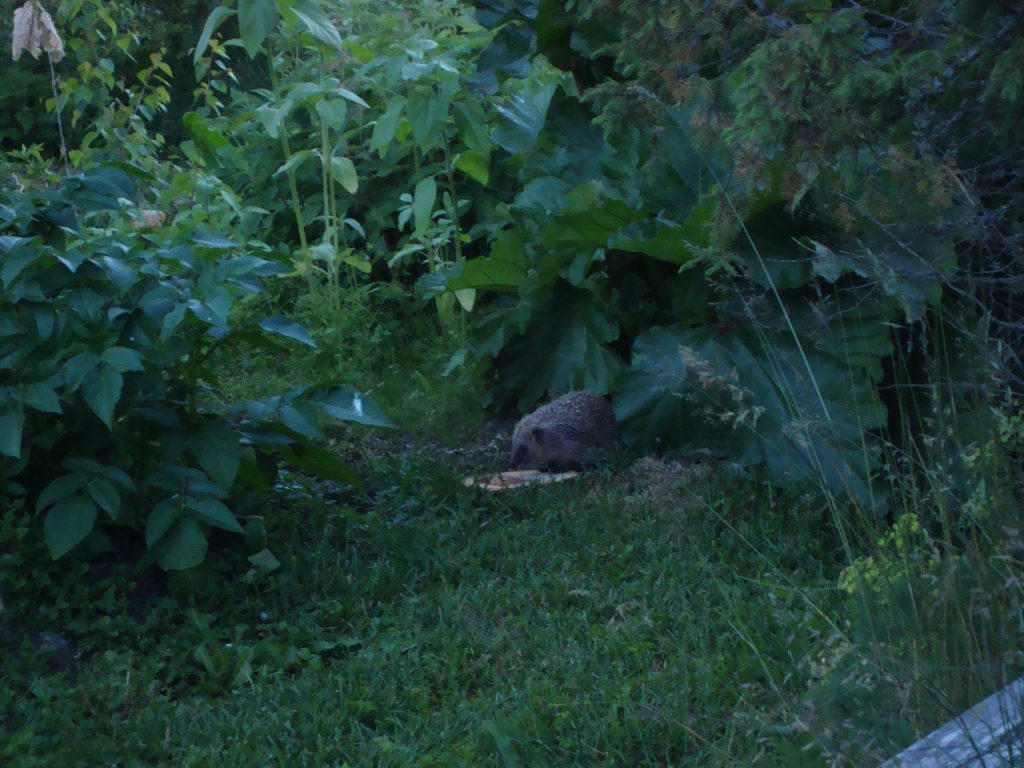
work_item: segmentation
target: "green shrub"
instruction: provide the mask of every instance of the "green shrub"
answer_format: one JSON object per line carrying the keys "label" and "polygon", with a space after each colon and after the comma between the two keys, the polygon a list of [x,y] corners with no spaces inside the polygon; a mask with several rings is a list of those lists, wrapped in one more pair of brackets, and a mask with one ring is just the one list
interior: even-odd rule
{"label": "green shrub", "polygon": [[[144,533],[147,550],[142,562],[157,562],[166,569],[188,568],[203,561],[211,528],[242,534],[253,503],[247,492],[272,488],[274,454],[309,472],[349,483],[358,479],[340,460],[309,442],[319,436],[318,413],[369,424],[384,424],[387,420],[351,389],[299,387],[277,397],[225,407],[218,404],[210,354],[241,355],[248,345],[274,347],[282,337],[313,346],[303,327],[279,317],[233,319],[232,307],[262,291],[264,279],[287,272],[282,264],[252,255],[226,237],[178,228],[164,233],[130,229],[120,207],[136,196],[126,170],[108,167],[65,179],[58,191],[2,195],[0,203],[0,502],[23,496],[42,519],[42,534],[53,557],[109,546],[104,529],[115,525]],[[256,553],[254,563],[273,564],[270,553]]]}

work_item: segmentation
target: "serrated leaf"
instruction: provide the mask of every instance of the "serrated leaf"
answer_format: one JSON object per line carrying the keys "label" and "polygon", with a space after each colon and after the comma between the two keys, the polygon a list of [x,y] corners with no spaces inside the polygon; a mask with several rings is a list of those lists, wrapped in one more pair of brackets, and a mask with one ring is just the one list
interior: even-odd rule
{"label": "serrated leaf", "polygon": [[86,379],[83,392],[86,402],[90,408],[107,427],[111,430],[114,410],[121,396],[123,381],[122,375],[109,366],[100,364]]}
{"label": "serrated leaf", "polygon": [[183,518],[177,522],[160,542],[160,554],[157,561],[164,570],[182,570],[194,567],[202,563],[206,555],[208,544],[206,535],[199,523],[188,518]]}
{"label": "serrated leaf", "polygon": [[617,250],[642,253],[673,264],[683,264],[693,259],[697,248],[703,248],[709,245],[713,225],[717,218],[716,203],[710,197],[694,207],[681,225],[675,225],[662,222],[632,222],[615,233],[608,245]]}
{"label": "serrated leaf", "polygon": [[308,346],[313,347],[317,346],[315,342],[309,335],[308,331],[301,324],[280,316],[269,316],[259,320],[259,326],[265,330],[297,341]]}
{"label": "serrated leaf", "polygon": [[544,298],[536,320],[524,334],[507,345],[499,362],[504,381],[511,387],[521,392],[520,407],[530,407],[546,393],[553,396],[577,389],[585,389],[599,393],[609,391],[623,363],[608,346],[619,337],[619,327],[616,319],[603,311],[589,292],[560,283]]}
{"label": "serrated leaf", "polygon": [[190,498],[185,501],[185,506],[197,513],[198,519],[209,525],[237,533],[243,533],[243,529],[235,516],[226,505],[214,499],[198,499]]}
{"label": "serrated leaf", "polygon": [[354,164],[349,158],[340,156],[335,156],[331,158],[331,167],[330,167],[332,178],[342,186],[345,190],[351,194],[355,194],[358,189],[358,176]]}
{"label": "serrated leaf", "polygon": [[225,423],[217,421],[208,421],[202,425],[190,439],[189,446],[201,468],[219,485],[226,490],[230,489],[238,472],[241,454],[237,433]]}
{"label": "serrated leaf", "polygon": [[902,249],[883,246],[876,251],[864,246],[853,252],[837,252],[818,242],[810,241],[814,248],[813,273],[831,282],[835,282],[844,274],[851,272],[877,283],[885,293],[896,301],[903,311],[907,324],[920,320],[928,307],[941,301],[943,281],[948,278],[953,260],[948,253],[954,250],[950,242],[938,239],[929,245],[933,253],[934,264]]}
{"label": "serrated leaf", "polygon": [[91,499],[83,495],[77,495],[58,502],[47,512],[44,524],[44,538],[53,559],[57,559],[67,553],[86,538],[93,529],[97,514],[97,509]]}
{"label": "serrated leaf", "polygon": [[527,275],[526,267],[518,261],[493,256],[466,261],[460,269],[454,270],[446,278],[446,287],[450,290],[473,289],[507,291],[516,291]]}
{"label": "serrated leaf", "polygon": [[628,444],[643,446],[657,445],[685,452],[704,450],[744,465],[763,464],[778,479],[809,480],[866,505],[874,502],[867,476],[876,460],[862,441],[865,433],[884,424],[885,414],[869,377],[851,372],[845,363],[806,347],[802,355],[791,336],[761,324],[758,334],[744,327],[723,335],[710,328],[654,328],[639,336],[634,346],[631,365],[614,394],[616,413],[624,423],[624,436]]}

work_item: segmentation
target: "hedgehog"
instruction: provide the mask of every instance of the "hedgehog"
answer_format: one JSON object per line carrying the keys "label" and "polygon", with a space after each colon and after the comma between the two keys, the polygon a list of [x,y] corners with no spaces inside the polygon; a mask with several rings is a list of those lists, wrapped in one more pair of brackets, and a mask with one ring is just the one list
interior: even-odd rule
{"label": "hedgehog", "polygon": [[572,391],[543,406],[524,418],[516,425],[513,435],[510,469],[535,469],[558,472],[582,469],[621,445],[613,409],[605,399],[586,391]]}

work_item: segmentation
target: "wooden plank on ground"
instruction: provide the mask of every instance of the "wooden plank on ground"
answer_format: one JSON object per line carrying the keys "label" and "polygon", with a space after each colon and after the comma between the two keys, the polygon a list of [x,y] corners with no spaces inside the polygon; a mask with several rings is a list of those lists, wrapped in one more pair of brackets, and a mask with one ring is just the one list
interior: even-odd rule
{"label": "wooden plank on ground", "polygon": [[1008,768],[1012,766],[1024,766],[1024,678],[1020,678],[937,729],[883,764],[880,768]]}

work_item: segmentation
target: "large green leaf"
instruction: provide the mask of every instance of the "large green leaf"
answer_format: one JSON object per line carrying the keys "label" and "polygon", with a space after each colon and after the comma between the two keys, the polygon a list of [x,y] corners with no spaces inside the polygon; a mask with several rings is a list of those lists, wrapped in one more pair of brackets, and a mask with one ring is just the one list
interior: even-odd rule
{"label": "large green leaf", "polygon": [[396,96],[391,99],[386,110],[376,122],[371,137],[369,146],[371,150],[376,150],[382,159],[386,154],[388,147],[395,136],[406,102],[405,98],[401,96]]}
{"label": "large green leaf", "polygon": [[273,30],[279,18],[279,12],[275,0],[238,0],[238,13],[241,38],[245,49],[250,58],[255,58],[260,51],[265,40]]}
{"label": "large green leaf", "polygon": [[815,481],[862,504],[874,503],[868,476],[875,463],[875,453],[863,442],[866,431],[883,426],[885,415],[869,376],[828,353],[811,349],[803,354],[790,335],[761,326],[760,333],[747,326],[724,334],[713,328],[653,328],[636,340],[631,364],[616,390],[615,403],[627,443],[647,447],[661,446],[687,453],[710,453],[745,465],[764,464],[775,477]]}
{"label": "large green leaf", "polygon": [[533,147],[541,130],[544,125],[548,107],[558,85],[557,81],[549,77],[542,77],[538,75],[523,83],[521,89],[497,108],[498,118],[492,137],[493,141],[511,154],[525,153]]}
{"label": "large green leaf", "polygon": [[143,371],[142,361],[139,354],[135,349],[119,346],[112,346],[104,350],[100,356],[100,360],[107,363],[114,369],[120,372],[133,371]]}
{"label": "large green leaf", "polygon": [[50,482],[40,493],[36,500],[35,510],[37,514],[48,507],[76,493],[87,485],[88,477],[84,474],[77,471],[67,475],[63,475]]}
{"label": "large green leaf", "polygon": [[333,179],[340,184],[345,190],[351,194],[355,194],[358,189],[358,177],[356,169],[351,159],[343,156],[333,156],[330,161],[330,170]]}
{"label": "large green leaf", "polygon": [[515,202],[520,209],[530,210],[529,206],[542,206],[549,222],[543,231],[541,240],[545,248],[569,252],[609,247],[614,242],[613,238],[628,225],[645,217],[646,213],[632,208],[624,202],[609,197],[607,188],[602,182],[593,180],[569,189],[558,180],[543,186],[528,188]]}
{"label": "large green leaf", "polygon": [[447,277],[446,286],[448,290],[470,289],[512,291],[517,290],[525,278],[529,264],[521,238],[521,233],[517,230],[506,230],[499,234],[492,245],[490,256],[469,261],[452,270]]}
{"label": "large green leaf", "polygon": [[489,179],[489,158],[487,154],[472,150],[468,150],[459,154],[454,163],[455,168],[465,173],[482,185],[487,186]]}
{"label": "large green leaf", "polygon": [[876,251],[862,245],[854,251],[835,251],[819,242],[811,242],[814,248],[813,273],[831,282],[835,282],[844,274],[853,273],[876,284],[900,306],[908,323],[921,319],[927,307],[937,304],[942,295],[942,283],[956,262],[949,254],[952,250],[951,244],[937,239],[932,245],[935,257],[932,261],[925,261],[922,257],[901,248],[883,247]]}
{"label": "large green leaf", "polygon": [[238,471],[240,460],[240,451],[238,435],[231,427],[220,421],[207,421],[190,437],[189,445],[200,466],[219,486],[226,490],[230,490]]}
{"label": "large green leaf", "polygon": [[369,426],[394,427],[393,422],[371,401],[358,391],[350,387],[319,388],[308,395],[307,400],[328,415],[336,419],[351,421]]}
{"label": "large green leaf", "polygon": [[31,241],[26,238],[6,238],[6,242],[10,249],[5,255],[3,262],[0,266],[0,282],[5,288],[9,288],[23,271],[42,255],[39,250],[28,247],[18,247],[30,245]]}
{"label": "large green leaf", "polygon": [[230,140],[219,125],[200,113],[192,111],[184,114],[182,120],[184,127],[191,138],[194,146],[208,162],[215,162],[219,152],[230,148],[231,144]]}
{"label": "large green leaf", "polygon": [[315,439],[322,436],[315,410],[311,404],[298,400],[280,406],[278,413],[278,417],[285,426],[308,439]]}
{"label": "large green leaf", "polygon": [[25,405],[41,412],[58,414],[62,412],[61,405],[56,391],[51,387],[41,383],[27,385],[23,394],[23,401]]}
{"label": "large green leaf", "polygon": [[97,516],[96,506],[88,496],[79,494],[59,501],[47,512],[44,524],[44,539],[54,560],[61,557],[85,539],[92,530]]}
{"label": "large green leaf", "polygon": [[91,480],[87,486],[87,490],[90,496],[97,505],[107,512],[112,520],[116,520],[120,514],[121,504],[121,497],[114,485],[103,477],[98,477]]}
{"label": "large green leaf", "polygon": [[99,211],[104,210],[118,210],[120,199],[127,198],[131,199],[135,191],[131,178],[121,169],[109,166],[104,166],[87,171],[81,175],[68,177],[65,181],[65,190],[68,195],[73,197],[75,206],[81,210]]}
{"label": "large green leaf", "polygon": [[111,429],[114,410],[121,396],[123,380],[122,375],[109,365],[101,364],[95,368],[91,375],[87,376],[83,390],[85,400],[91,409],[109,429]]}
{"label": "large green leaf", "polygon": [[222,23],[228,18],[235,15],[236,11],[225,6],[221,6],[214,9],[210,14],[202,30],[193,55],[193,63],[198,64],[199,60],[206,49],[213,34]]}
{"label": "large green leaf", "polygon": [[115,466],[101,464],[94,460],[82,457],[70,457],[62,461],[62,466],[72,472],[81,473],[105,478],[126,491],[131,491],[135,489],[135,484],[123,470]]}
{"label": "large green leaf", "polygon": [[611,248],[628,252],[638,252],[675,264],[686,264],[694,258],[696,248],[706,248],[709,244],[710,231],[715,222],[716,214],[713,200],[709,198],[694,207],[689,216],[681,223],[677,224],[663,220],[655,221],[643,220],[631,223],[616,232],[609,242]]}
{"label": "large green leaf", "polygon": [[11,405],[0,409],[0,454],[17,459],[21,456],[21,446],[25,417],[23,409],[18,405]]}
{"label": "large green leaf", "polygon": [[299,0],[289,5],[289,10],[296,15],[301,23],[312,36],[329,46],[340,51],[342,47],[342,42],[340,34],[327,14],[312,0]]}
{"label": "large green leaf", "polygon": [[199,520],[209,525],[236,533],[243,533],[243,529],[235,516],[226,505],[216,499],[204,498],[200,499],[190,498],[185,501],[186,507],[194,512]]}
{"label": "large green leaf", "polygon": [[448,290],[465,290],[469,289],[515,291],[525,278],[526,271],[520,263],[488,257],[467,262],[452,269],[447,278],[445,285]]}
{"label": "large green leaf", "polygon": [[152,548],[160,541],[180,517],[182,512],[182,501],[176,496],[159,502],[151,511],[147,518],[145,533],[146,546]]}
{"label": "large green leaf", "polygon": [[454,102],[452,111],[460,138],[470,149],[482,155],[489,155],[492,146],[486,116],[479,102],[474,100],[465,99]]}
{"label": "large green leaf", "polygon": [[812,280],[812,254],[797,242],[805,233],[806,227],[789,215],[781,203],[763,204],[744,222],[744,232],[738,235],[733,247],[746,267],[745,273],[748,278],[757,284],[766,288],[779,290],[800,288]]}
{"label": "large green leaf", "polygon": [[316,347],[316,343],[310,336],[306,328],[297,322],[281,316],[269,316],[262,318],[259,322],[259,326],[266,331],[280,335],[294,340],[311,347]]}
{"label": "large green leaf", "polygon": [[427,152],[440,146],[442,135],[448,116],[450,97],[444,92],[438,93],[430,86],[419,86],[408,94],[405,113],[413,133],[413,137],[422,152]]}
{"label": "large green leaf", "polygon": [[585,389],[596,392],[609,392],[621,367],[621,360],[606,346],[618,338],[619,330],[617,322],[598,307],[592,293],[569,286],[563,282],[555,286],[545,304],[525,333],[507,345],[499,359],[499,366],[505,382],[514,390],[520,392],[520,406],[529,407],[547,393],[553,396],[577,389]]}
{"label": "large green leaf", "polygon": [[[274,176],[285,174],[293,173],[299,169],[306,161],[313,157],[313,152],[307,149],[295,152],[291,154],[287,161],[279,166],[274,173]],[[274,134],[270,134],[275,138]]]}
{"label": "large green leaf", "polygon": [[181,518],[158,544],[160,551],[158,561],[163,570],[183,570],[197,566],[204,560],[208,544],[206,535],[199,523],[189,518]]}
{"label": "large green leaf", "polygon": [[414,222],[416,233],[423,236],[428,230],[437,194],[437,186],[433,177],[427,177],[417,184],[414,192],[413,203]]}

